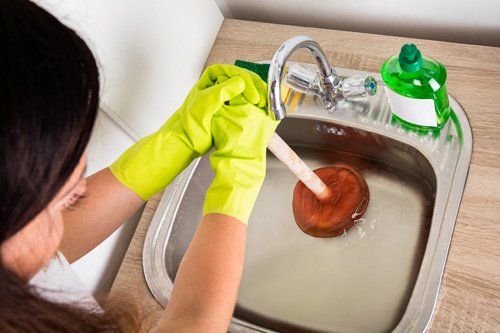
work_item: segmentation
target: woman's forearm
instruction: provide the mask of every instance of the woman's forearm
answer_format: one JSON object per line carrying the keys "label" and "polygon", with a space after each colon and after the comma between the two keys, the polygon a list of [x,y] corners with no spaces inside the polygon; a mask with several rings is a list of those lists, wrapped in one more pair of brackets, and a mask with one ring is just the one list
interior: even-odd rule
{"label": "woman's forearm", "polygon": [[157,332],[226,332],[234,309],[243,267],[247,226],[234,218],[223,214],[209,214],[203,217],[199,227],[182,261],[176,276],[172,295],[165,311],[156,329]]}
{"label": "woman's forearm", "polygon": [[97,246],[109,236],[142,206],[144,202],[140,197],[117,180],[107,167],[87,178],[87,189],[85,193],[85,197],[81,199],[81,204],[63,212],[65,224],[64,231],[64,235],[60,247],[60,249],[70,263],[77,260]]}

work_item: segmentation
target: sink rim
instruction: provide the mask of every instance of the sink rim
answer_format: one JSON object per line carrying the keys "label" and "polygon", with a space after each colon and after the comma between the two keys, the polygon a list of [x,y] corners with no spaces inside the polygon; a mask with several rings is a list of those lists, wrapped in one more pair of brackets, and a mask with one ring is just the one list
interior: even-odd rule
{"label": "sink rim", "polygon": [[[417,149],[431,165],[437,179],[436,194],[431,225],[424,254],[416,282],[402,318],[392,332],[425,331],[429,326],[434,315],[452,236],[466,182],[472,154],[472,132],[466,113],[457,101],[450,95],[450,105],[454,111],[461,127],[462,138],[453,175],[450,179],[450,185],[444,190],[439,180],[440,173],[435,162],[424,149],[416,143],[388,131],[383,128],[377,128],[355,124],[337,117],[324,111],[323,114],[290,114],[286,117],[314,119],[334,124],[340,124],[391,138]],[[200,159],[197,159],[177,177],[174,181],[165,191],[148,229],[143,248],[143,270],[148,287],[155,298],[161,305],[166,305],[173,289],[173,283],[168,274],[165,265],[165,253],[174,219],[190,180],[198,165]],[[276,332],[233,317],[229,328],[230,332]],[[336,68],[339,75],[348,76],[362,72],[348,69]],[[379,74],[373,73],[380,85],[384,86]]]}

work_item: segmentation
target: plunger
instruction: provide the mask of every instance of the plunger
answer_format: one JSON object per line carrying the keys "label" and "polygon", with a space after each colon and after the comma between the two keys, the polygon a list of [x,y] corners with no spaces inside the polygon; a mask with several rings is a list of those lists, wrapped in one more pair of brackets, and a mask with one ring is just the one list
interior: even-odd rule
{"label": "plunger", "polygon": [[337,164],[312,171],[298,155],[275,133],[268,144],[268,149],[296,175],[299,179],[294,189],[292,206],[295,220],[298,226],[307,234],[317,237],[334,237],[342,234],[353,226],[356,220],[360,218],[365,212],[369,201],[369,190],[366,182],[362,175],[352,167],[345,164]]}

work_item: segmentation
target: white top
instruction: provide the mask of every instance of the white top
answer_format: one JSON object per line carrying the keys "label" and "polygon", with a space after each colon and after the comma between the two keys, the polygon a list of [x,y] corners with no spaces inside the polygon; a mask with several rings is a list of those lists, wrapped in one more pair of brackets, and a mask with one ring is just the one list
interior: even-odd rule
{"label": "white top", "polygon": [[63,303],[76,303],[82,307],[102,311],[102,309],[86,287],[75,273],[62,253],[58,252],[44,268],[40,271],[30,280],[30,284],[37,287],[42,296],[51,301]]}

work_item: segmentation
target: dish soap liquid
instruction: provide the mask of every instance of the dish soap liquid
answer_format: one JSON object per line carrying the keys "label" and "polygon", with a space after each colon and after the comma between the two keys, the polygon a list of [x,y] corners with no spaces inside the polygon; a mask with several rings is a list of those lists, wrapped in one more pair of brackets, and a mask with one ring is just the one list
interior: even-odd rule
{"label": "dish soap liquid", "polygon": [[382,66],[381,71],[382,78],[386,85],[386,91],[393,118],[407,127],[420,132],[425,132],[439,130],[448,121],[451,112],[445,83],[447,75],[445,67],[439,62],[423,57],[415,44],[404,44],[399,55],[390,57]]}

